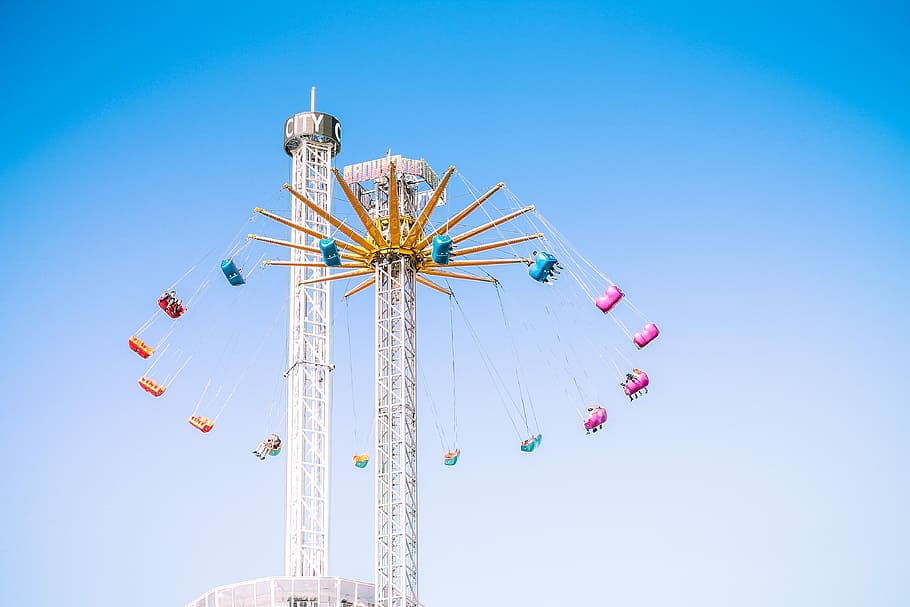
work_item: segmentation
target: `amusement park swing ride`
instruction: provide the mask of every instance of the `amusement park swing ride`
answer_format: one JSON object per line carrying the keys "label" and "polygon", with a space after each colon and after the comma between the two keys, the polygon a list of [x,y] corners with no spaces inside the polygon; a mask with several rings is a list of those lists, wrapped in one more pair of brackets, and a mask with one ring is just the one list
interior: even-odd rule
{"label": "amusement park swing ride", "polygon": [[[452,298],[451,281],[498,283],[497,278],[470,270],[519,265],[533,281],[551,286],[560,270],[573,276],[599,311],[608,315],[626,296],[606,277],[578,266],[574,250],[537,232],[493,240],[488,234],[511,221],[534,212],[535,206],[522,206],[469,229],[463,227],[466,219],[505,187],[499,182],[444,221],[434,225],[430,217],[445,201],[447,187],[456,170],[450,166],[440,179],[424,160],[390,156],[346,167],[343,173],[331,165],[341,148],[341,123],[332,115],[316,112],[314,91],[310,111],[294,115],[285,122],[284,150],[291,158],[292,183],[283,185],[292,199],[290,218],[256,207],[255,213],[290,229],[289,241],[250,233],[248,239],[289,250],[290,260],[264,260],[263,265],[290,268],[290,305],[287,369],[287,433],[284,441],[273,433],[253,451],[261,459],[284,452],[288,457],[285,552],[285,575],[216,588],[189,604],[194,607],[308,607],[312,606],[411,607],[418,606],[417,477],[417,285]],[[331,384],[331,284],[345,278],[359,281],[342,295],[345,299],[373,288],[375,300],[375,579],[373,585],[328,576],[328,496]],[[149,377],[158,359],[166,353],[170,330],[155,348],[140,338],[152,319],[129,338],[129,348],[142,358],[154,361],[138,383],[153,397],[162,397],[180,370],[159,381]],[[194,296],[185,304],[171,286],[158,299],[159,310],[172,319],[191,315]],[[648,391],[649,375],[635,367],[621,384],[630,400]],[[332,190],[336,182],[359,223],[355,229],[331,210]],[[243,288],[249,278],[231,255],[219,266],[230,286]],[[586,433],[597,432],[608,419],[603,405],[593,405],[582,421]],[[621,325],[638,349],[645,348],[660,332],[650,321],[634,335]],[[514,255],[514,245],[536,240],[551,249],[526,256]],[[193,412],[187,422],[202,433],[212,432],[216,421]],[[531,453],[541,445],[540,430],[521,441],[520,450]],[[444,465],[455,466],[461,453],[457,446],[444,455]],[[372,460],[367,452],[354,455],[354,465],[364,469]],[[508,249],[512,256],[488,257],[488,253]]]}

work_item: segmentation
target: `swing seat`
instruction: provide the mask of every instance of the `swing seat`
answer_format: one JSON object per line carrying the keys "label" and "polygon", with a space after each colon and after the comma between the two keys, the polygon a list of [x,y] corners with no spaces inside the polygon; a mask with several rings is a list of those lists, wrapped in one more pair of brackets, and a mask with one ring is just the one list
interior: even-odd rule
{"label": "swing seat", "polygon": [[353,458],[354,465],[358,468],[365,468],[369,462],[369,458],[368,454],[355,454]]}
{"label": "swing seat", "polygon": [[221,261],[221,268],[229,283],[233,286],[239,286],[245,284],[245,280],[241,273],[241,269],[237,267],[232,257]]}
{"label": "swing seat", "polygon": [[557,258],[554,256],[545,252],[541,252],[536,255],[533,265],[529,268],[529,275],[535,280],[542,283],[546,282],[552,275],[552,271],[557,262]]}
{"label": "swing seat", "polygon": [[325,264],[332,267],[339,266],[341,265],[342,261],[339,254],[337,244],[335,240],[331,238],[319,240],[319,247],[322,253]]}
{"label": "swing seat", "polygon": [[607,413],[601,406],[590,413],[584,423],[584,429],[589,430],[600,426],[607,421]]}
{"label": "swing seat", "polygon": [[595,305],[605,314],[609,312],[620,300],[624,295],[622,291],[615,285],[611,285],[606,289],[604,293],[595,299]]}
{"label": "swing seat", "polygon": [[129,347],[142,358],[147,359],[154,353],[154,349],[147,345],[136,336],[132,336],[129,340]]}
{"label": "swing seat", "polygon": [[659,335],[659,331],[655,324],[651,322],[647,322],[641,331],[634,333],[633,341],[637,348],[641,349],[645,347]]}
{"label": "swing seat", "polygon": [[175,319],[182,315],[186,312],[186,308],[182,303],[178,303],[178,299],[175,291],[165,291],[158,299],[158,306],[169,316]]}
{"label": "swing seat", "polygon": [[186,307],[183,305],[175,302],[164,308],[166,314],[171,318],[176,319],[183,315],[186,311]]}
{"label": "swing seat", "polygon": [[202,432],[207,433],[211,431],[214,425],[214,421],[202,416],[192,416],[188,419],[188,423]]}
{"label": "swing seat", "polygon": [[456,449],[449,452],[444,456],[444,464],[449,466],[453,466],[457,463],[460,453],[460,449]]}
{"label": "swing seat", "polygon": [[452,247],[452,240],[450,236],[444,235],[438,235],[433,238],[433,245],[431,257],[433,262],[440,265],[448,265]]}
{"label": "swing seat", "polygon": [[634,378],[627,381],[624,386],[624,392],[627,396],[631,396],[645,388],[649,385],[649,379],[647,374],[642,371],[635,376]]}
{"label": "swing seat", "polygon": [[526,452],[533,452],[540,444],[542,437],[541,433],[536,436],[528,439],[522,442],[521,447],[521,451]]}
{"label": "swing seat", "polygon": [[271,456],[275,456],[279,455],[281,451],[281,447],[277,447],[279,448],[274,448],[269,451],[269,455]]}
{"label": "swing seat", "polygon": [[141,387],[155,397],[159,397],[166,391],[166,387],[146,377],[142,377],[137,381]]}

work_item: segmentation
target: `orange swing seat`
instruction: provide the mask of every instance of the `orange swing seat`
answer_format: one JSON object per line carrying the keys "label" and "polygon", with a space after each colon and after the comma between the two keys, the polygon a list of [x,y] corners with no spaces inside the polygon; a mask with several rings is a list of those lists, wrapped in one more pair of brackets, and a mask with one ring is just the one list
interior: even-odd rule
{"label": "orange swing seat", "polygon": [[142,358],[147,359],[154,353],[154,349],[135,336],[129,338],[129,347]]}
{"label": "orange swing seat", "polygon": [[155,397],[160,397],[166,390],[166,386],[160,384],[146,377],[142,377],[137,381],[141,387]]}
{"label": "orange swing seat", "polygon": [[211,431],[214,425],[214,421],[210,420],[206,417],[202,416],[192,416],[188,419],[188,423],[202,432],[207,433]]}

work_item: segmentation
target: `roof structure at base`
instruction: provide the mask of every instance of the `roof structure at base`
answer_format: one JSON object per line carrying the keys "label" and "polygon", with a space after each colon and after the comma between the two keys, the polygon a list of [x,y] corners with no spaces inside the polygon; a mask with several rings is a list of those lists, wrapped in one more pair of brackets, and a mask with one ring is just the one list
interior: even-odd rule
{"label": "roof structure at base", "polygon": [[217,587],[210,590],[195,600],[187,604],[186,607],[374,607],[374,584],[336,577],[281,577],[261,578]]}

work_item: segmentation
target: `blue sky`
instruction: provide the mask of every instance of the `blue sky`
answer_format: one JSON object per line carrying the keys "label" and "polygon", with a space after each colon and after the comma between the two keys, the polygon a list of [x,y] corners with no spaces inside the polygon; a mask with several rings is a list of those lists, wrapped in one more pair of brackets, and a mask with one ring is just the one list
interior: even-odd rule
{"label": "blue sky", "polygon": [[[0,99],[0,203],[5,215],[0,418],[4,487],[0,497],[0,588],[9,603],[109,605],[182,605],[213,586],[283,573],[285,459],[261,463],[248,454],[271,423],[280,423],[275,373],[284,363],[284,270],[264,269],[241,295],[217,281],[176,334],[197,353],[170,393],[154,401],[134,384],[145,367],[126,347],[126,339],[151,313],[158,293],[196,263],[226,251],[255,206],[289,208],[279,190],[290,170],[280,139],[285,117],[309,108],[309,86],[318,85],[317,108],[339,117],[346,133],[339,166],[395,152],[426,159],[440,171],[452,163],[481,190],[501,180],[525,203],[532,203],[664,331],[657,343],[629,357],[652,374],[652,392],[630,406],[585,337],[612,349],[629,345],[565,277],[556,290],[535,290],[519,269],[501,275],[523,367],[546,369],[527,381],[545,438],[540,451],[524,455],[464,328],[456,328],[459,434],[463,457],[455,468],[444,468],[425,394],[420,398],[420,597],[428,607],[539,602],[641,605],[906,605],[908,402],[902,382],[910,337],[904,319],[910,246],[910,89],[907,83],[909,9],[898,3],[778,3],[735,8],[724,3],[422,3],[407,4],[163,4],[133,8],[107,3],[5,5],[0,11],[0,61],[5,89]],[[331,574],[370,581],[373,576],[372,476],[352,468],[354,410],[364,433],[371,397],[372,299],[367,296],[336,306],[336,371],[333,448]],[[438,343],[449,343],[448,302],[423,289],[419,294],[421,360],[438,406],[448,410],[451,373]],[[238,391],[211,434],[203,437],[184,422],[207,379],[245,369]],[[504,368],[513,363],[491,291],[467,285],[458,292]],[[575,381],[611,414],[606,434],[584,437],[575,409],[582,404]],[[355,353],[348,353],[344,319],[350,319]],[[564,306],[555,321],[540,306]],[[281,232],[257,221],[252,231]]]}

